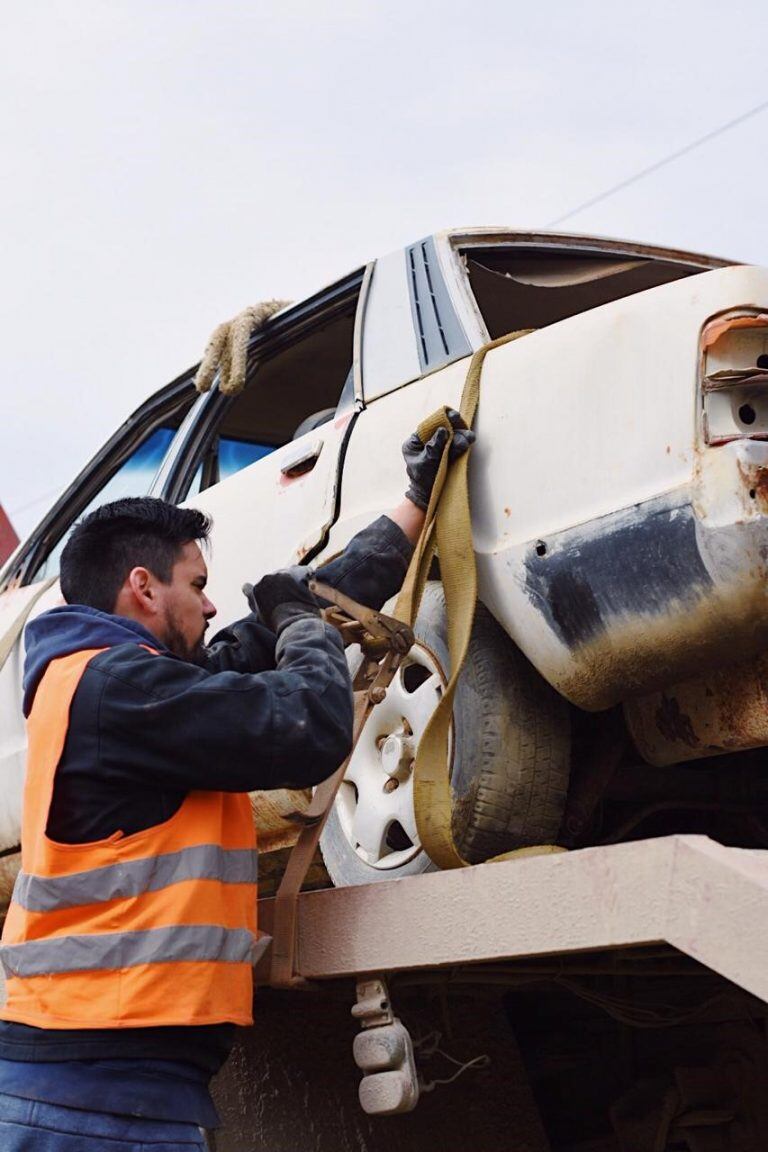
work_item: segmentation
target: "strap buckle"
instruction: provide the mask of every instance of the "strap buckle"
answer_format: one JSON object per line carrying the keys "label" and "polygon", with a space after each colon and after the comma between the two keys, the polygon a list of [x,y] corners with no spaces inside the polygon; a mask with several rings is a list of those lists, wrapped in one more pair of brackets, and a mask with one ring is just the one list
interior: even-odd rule
{"label": "strap buckle", "polygon": [[323,609],[326,621],[336,627],[341,632],[345,647],[355,643],[360,644],[364,655],[371,659],[380,660],[387,652],[392,651],[402,656],[406,655],[414,643],[414,633],[408,625],[399,620],[360,604],[336,589],[312,578],[308,583],[309,590],[316,596],[330,603],[330,607]]}

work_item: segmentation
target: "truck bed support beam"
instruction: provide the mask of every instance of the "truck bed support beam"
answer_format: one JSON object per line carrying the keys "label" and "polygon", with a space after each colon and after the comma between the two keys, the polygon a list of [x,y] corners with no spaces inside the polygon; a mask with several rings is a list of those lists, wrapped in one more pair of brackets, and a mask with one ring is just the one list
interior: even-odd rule
{"label": "truck bed support beam", "polygon": [[[371,974],[630,947],[665,942],[761,999],[768,1002],[768,851],[727,848],[703,836],[675,836],[579,850],[571,853],[517,859],[365,886],[307,892],[299,897],[297,954],[299,974],[312,981]],[[260,927],[270,932],[272,901],[260,902]],[[261,963],[256,970],[257,981],[266,982],[267,968]]]}

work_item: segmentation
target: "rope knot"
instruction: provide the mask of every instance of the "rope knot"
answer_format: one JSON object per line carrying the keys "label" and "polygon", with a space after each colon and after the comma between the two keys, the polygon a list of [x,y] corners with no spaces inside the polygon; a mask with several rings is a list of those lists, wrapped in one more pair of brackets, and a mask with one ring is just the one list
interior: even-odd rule
{"label": "rope knot", "polygon": [[218,325],[209,340],[195,378],[195,387],[200,394],[209,391],[218,371],[220,393],[227,395],[236,395],[245,387],[248,345],[251,335],[260,328],[277,312],[287,305],[288,301],[272,299],[247,307],[230,320]]}

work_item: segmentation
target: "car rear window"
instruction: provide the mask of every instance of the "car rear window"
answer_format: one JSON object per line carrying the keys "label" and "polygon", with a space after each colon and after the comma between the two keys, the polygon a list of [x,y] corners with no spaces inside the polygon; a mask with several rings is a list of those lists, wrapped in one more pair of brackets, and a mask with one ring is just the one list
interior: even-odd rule
{"label": "car rear window", "polygon": [[518,329],[543,327],[617,299],[708,270],[704,267],[632,255],[550,250],[500,244],[489,247],[470,247],[461,251],[471,288],[491,338],[496,338]]}

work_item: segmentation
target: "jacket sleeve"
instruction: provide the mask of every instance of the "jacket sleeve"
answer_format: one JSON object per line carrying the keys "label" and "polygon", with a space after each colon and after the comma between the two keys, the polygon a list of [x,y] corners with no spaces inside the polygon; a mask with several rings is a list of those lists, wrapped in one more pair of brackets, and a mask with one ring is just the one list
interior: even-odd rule
{"label": "jacket sleeve", "polygon": [[252,673],[274,669],[276,665],[276,635],[261,622],[255,612],[249,615],[217,633],[205,649],[200,665],[210,672],[232,671]]}
{"label": "jacket sleeve", "polygon": [[112,649],[92,661],[93,672],[103,678],[98,714],[99,750],[102,771],[158,789],[242,791],[288,787],[301,788],[317,784],[333,772],[345,758],[351,747],[353,704],[349,672],[338,632],[319,619],[307,616],[299,619],[283,630],[275,645],[276,669],[254,673],[227,671],[213,673],[169,656],[153,656],[137,646],[127,645]]}
{"label": "jacket sleeve", "polygon": [[[388,517],[382,516],[355,535],[342,553],[316,570],[317,577],[366,606],[378,609],[401,589],[413,549],[402,530]],[[231,671],[256,672],[275,668],[275,636],[259,619],[254,612],[217,633],[206,648],[201,664],[209,672]]]}
{"label": "jacket sleeve", "polygon": [[414,548],[396,523],[385,516],[381,516],[369,526],[356,534],[341,554],[315,570],[317,578],[368,607],[379,610],[386,601],[399,592]]}

